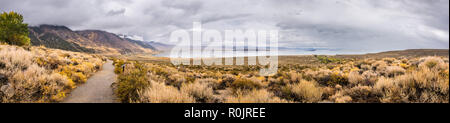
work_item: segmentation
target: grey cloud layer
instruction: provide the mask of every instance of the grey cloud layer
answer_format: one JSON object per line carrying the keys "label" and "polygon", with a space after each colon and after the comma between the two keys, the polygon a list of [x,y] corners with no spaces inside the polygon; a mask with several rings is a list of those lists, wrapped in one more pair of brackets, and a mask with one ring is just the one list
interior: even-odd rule
{"label": "grey cloud layer", "polygon": [[421,48],[449,48],[449,0],[443,0],[281,0],[239,0],[234,1],[224,0],[13,0],[0,0],[0,11],[14,10],[24,14],[26,22],[32,25],[47,24],[65,25],[75,29],[99,29],[117,33],[143,36],[145,40],[152,40],[164,42],[168,40],[170,32],[177,29],[192,29],[192,21],[202,21],[204,28],[221,30],[232,29],[280,29],[280,45],[288,47],[325,47],[341,49],[368,50],[387,50]]}

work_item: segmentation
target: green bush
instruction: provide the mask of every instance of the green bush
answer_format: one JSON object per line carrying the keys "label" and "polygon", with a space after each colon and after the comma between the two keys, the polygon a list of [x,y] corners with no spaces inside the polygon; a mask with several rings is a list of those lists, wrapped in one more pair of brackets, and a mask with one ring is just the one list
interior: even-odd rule
{"label": "green bush", "polygon": [[343,61],[341,59],[326,57],[328,56],[315,56],[319,61],[319,62],[324,64],[333,63],[339,63]]}
{"label": "green bush", "polygon": [[326,84],[329,86],[335,86],[339,84],[340,85],[347,85],[348,83],[348,77],[337,74],[331,74],[330,79]]}
{"label": "green bush", "polygon": [[117,74],[121,74],[123,71],[122,65],[126,64],[125,63],[125,61],[123,60],[114,60],[114,63],[113,63],[115,66],[114,72]]}
{"label": "green bush", "polygon": [[29,32],[28,31],[28,24],[23,23],[23,16],[17,13],[10,11],[12,12],[3,12],[0,16],[0,40],[2,43],[6,43],[8,44],[22,46],[26,45],[30,45],[30,39],[28,36]]}
{"label": "green bush", "polygon": [[115,93],[117,95],[121,102],[133,102],[137,100],[138,100],[138,90],[142,90],[143,89],[149,85],[147,75],[146,77],[147,70],[146,70],[140,65],[135,65],[136,67],[132,70],[126,73],[119,74],[117,88]]}

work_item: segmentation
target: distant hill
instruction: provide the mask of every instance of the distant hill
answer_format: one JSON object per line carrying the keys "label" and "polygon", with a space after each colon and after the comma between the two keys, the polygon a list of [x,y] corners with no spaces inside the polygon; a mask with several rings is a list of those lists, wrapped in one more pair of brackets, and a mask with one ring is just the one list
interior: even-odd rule
{"label": "distant hill", "polygon": [[336,57],[347,58],[379,58],[392,57],[396,58],[403,57],[415,57],[434,56],[438,56],[449,57],[449,49],[409,49],[407,50],[389,51],[377,53],[373,53],[358,55],[336,55]]}
{"label": "distant hill", "polygon": [[30,32],[29,36],[31,41],[32,46],[41,46],[41,45],[45,46],[49,48],[61,49],[71,51],[80,52],[84,52],[95,53],[95,50],[93,49],[88,48],[80,46],[79,43],[75,43],[64,39],[57,34],[62,34],[62,32],[72,31],[70,29],[63,27],[56,27],[50,30],[47,26],[42,26],[40,27],[29,27],[29,32]]}
{"label": "distant hill", "polygon": [[[330,58],[347,59],[368,59],[368,58],[372,59],[393,58],[415,58],[419,57],[436,56],[449,58],[449,50],[447,49],[411,49],[409,50],[389,51],[376,53],[362,54],[358,54],[350,55],[352,54],[338,55],[324,55]],[[315,55],[294,55],[290,56],[279,56],[279,60],[278,63],[281,64],[297,64],[299,63],[311,65],[317,65],[318,57],[317,59]]]}
{"label": "distant hill", "polygon": [[43,45],[47,47],[71,51],[82,52],[96,53],[115,54],[140,53],[151,53],[155,50],[149,46],[141,46],[139,41],[132,41],[125,39],[121,38],[115,34],[104,31],[96,30],[92,30],[74,31],[64,26],[45,25],[41,25],[36,27],[29,27],[31,43],[36,46]]}
{"label": "distant hill", "polygon": [[175,46],[171,45],[162,43],[153,41],[149,41],[151,42],[145,42],[148,44],[154,47],[156,50],[161,51],[166,51],[170,50]]}
{"label": "distant hill", "polygon": [[143,41],[133,40],[134,39],[124,38],[130,42],[134,43],[141,46],[141,47],[151,49],[156,51],[157,49],[153,46],[147,42]]}

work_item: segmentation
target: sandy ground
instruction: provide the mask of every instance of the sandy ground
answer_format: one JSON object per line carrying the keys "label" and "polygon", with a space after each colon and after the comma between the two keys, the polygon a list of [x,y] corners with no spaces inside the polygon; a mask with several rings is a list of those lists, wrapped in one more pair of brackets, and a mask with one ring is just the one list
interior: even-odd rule
{"label": "sandy ground", "polygon": [[96,73],[88,79],[86,83],[80,86],[73,91],[71,93],[63,102],[64,103],[115,103],[117,102],[112,90],[111,85],[115,80],[116,76],[114,72],[114,66],[112,65],[112,61],[107,61],[103,66],[102,70]]}

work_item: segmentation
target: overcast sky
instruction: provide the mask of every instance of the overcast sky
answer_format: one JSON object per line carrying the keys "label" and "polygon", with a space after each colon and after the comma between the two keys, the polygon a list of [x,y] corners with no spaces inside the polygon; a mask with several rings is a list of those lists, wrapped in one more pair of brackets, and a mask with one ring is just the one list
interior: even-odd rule
{"label": "overcast sky", "polygon": [[280,46],[291,47],[324,47],[342,49],[351,49],[364,51],[369,50],[389,50],[423,48],[449,48],[449,0],[443,0],[0,0],[0,11],[7,11],[13,10],[23,14],[26,22],[32,25],[46,24],[63,25],[76,30],[93,29],[103,30],[119,34],[138,35],[149,41],[167,42],[172,31],[178,29],[191,29],[193,21],[201,21],[204,28],[222,31],[226,29],[276,29],[280,31]]}

